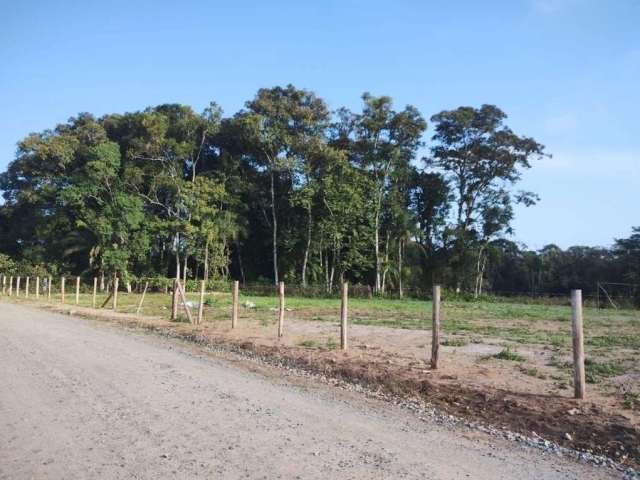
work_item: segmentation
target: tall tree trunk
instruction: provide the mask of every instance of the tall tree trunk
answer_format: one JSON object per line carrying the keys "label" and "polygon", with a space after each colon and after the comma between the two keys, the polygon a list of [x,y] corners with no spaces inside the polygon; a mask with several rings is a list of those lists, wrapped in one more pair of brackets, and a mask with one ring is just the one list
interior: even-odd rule
{"label": "tall tree trunk", "polygon": [[333,289],[334,278],[335,272],[335,261],[336,260],[332,259],[330,271],[329,282],[329,293],[332,293]]}
{"label": "tall tree trunk", "polygon": [[175,278],[180,279],[180,267],[179,246],[179,233],[176,233],[174,238],[175,248],[176,271]]}
{"label": "tall tree trunk", "polygon": [[307,228],[307,237],[305,250],[304,255],[301,275],[302,277],[302,284],[303,288],[307,288],[307,267],[310,249],[311,245],[312,223],[312,217],[311,208],[308,209]]}
{"label": "tall tree trunk", "polygon": [[328,249],[325,253],[324,269],[325,275],[325,287],[327,292],[330,292],[329,271],[329,254]]}
{"label": "tall tree trunk", "polygon": [[236,237],[236,247],[241,279],[243,287],[245,284],[245,278],[243,265],[241,251],[239,240]]}
{"label": "tall tree trunk", "polygon": [[400,237],[398,240],[398,290],[399,298],[402,299],[403,297],[402,268],[403,270],[403,241]]}
{"label": "tall tree trunk", "polygon": [[279,282],[278,267],[277,238],[277,219],[275,201],[275,186],[274,171],[275,165],[272,164],[270,174],[270,185],[271,203],[272,223],[273,245],[273,262],[274,282],[276,286]]}
{"label": "tall tree trunk", "polygon": [[485,269],[486,269],[487,257],[488,256],[484,255],[483,260],[482,266],[480,274],[479,293],[479,295],[482,295],[483,291],[483,281]]}
{"label": "tall tree trunk", "polygon": [[381,287],[381,265],[379,247],[379,212],[376,208],[375,217],[375,225],[374,240],[375,262],[375,292],[379,294]]}
{"label": "tall tree trunk", "polygon": [[210,242],[208,237],[205,244],[205,253],[203,269],[203,278],[206,284],[208,282],[209,276],[209,244]]}
{"label": "tall tree trunk", "polygon": [[186,290],[186,285],[187,275],[188,255],[186,252],[184,257],[183,264],[183,285]]}
{"label": "tall tree trunk", "polygon": [[481,246],[478,255],[476,265],[476,274],[474,290],[474,298],[478,298],[481,292],[482,286],[482,282],[484,270],[482,267],[483,258],[484,254],[484,246]]}
{"label": "tall tree trunk", "polygon": [[389,246],[390,240],[389,242],[390,235],[387,231],[385,246],[384,259],[384,268],[382,271],[382,277],[381,286],[380,290],[383,295],[386,290],[386,281],[389,265]]}

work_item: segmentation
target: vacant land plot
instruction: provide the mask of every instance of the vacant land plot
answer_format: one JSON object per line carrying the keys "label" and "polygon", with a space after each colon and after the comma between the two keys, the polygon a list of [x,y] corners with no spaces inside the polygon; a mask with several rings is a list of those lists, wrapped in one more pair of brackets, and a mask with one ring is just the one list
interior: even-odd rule
{"label": "vacant land plot", "polygon": [[[513,403],[500,408],[514,411],[525,404],[543,416],[546,409],[555,405],[559,416],[586,415],[586,407],[569,408],[566,403],[553,403],[572,398],[571,329],[570,305],[551,305],[450,301],[443,301],[441,368],[436,372],[429,369],[431,314],[431,302],[413,300],[349,299],[350,351],[346,354],[339,351],[339,319],[340,299],[286,298],[285,336],[277,339],[277,313],[278,299],[274,296],[240,296],[239,328],[230,330],[231,296],[227,293],[213,293],[205,295],[204,324],[199,326],[187,325],[182,310],[177,322],[170,322],[171,295],[158,293],[147,294],[141,313],[181,329],[239,344],[246,342],[259,348],[285,350],[304,363],[321,363],[347,375],[347,361],[351,373],[361,380],[373,375],[395,376],[416,382],[428,379],[431,388],[439,388],[453,413],[463,413],[471,408],[483,408],[497,391],[502,400],[507,391]],[[640,312],[632,310],[599,310],[586,308],[584,312],[586,363],[589,409],[590,422],[599,415],[608,418],[617,418],[637,435],[640,428]],[[134,314],[141,295],[119,293],[118,312]],[[514,427],[505,412],[491,406],[496,410],[479,416],[488,420]],[[612,434],[614,443],[606,448],[606,452],[623,459],[630,453],[616,444],[616,436]],[[556,434],[567,438],[580,437],[581,433],[565,425]],[[533,421],[527,421],[519,429],[545,429]],[[91,295],[81,294],[80,306],[91,306]],[[199,295],[191,292],[187,298],[196,308]],[[67,305],[74,308],[74,295],[67,295]],[[106,299],[106,295],[98,295],[98,306]],[[548,421],[552,423],[559,420],[550,415]],[[585,430],[595,426],[586,423]]]}

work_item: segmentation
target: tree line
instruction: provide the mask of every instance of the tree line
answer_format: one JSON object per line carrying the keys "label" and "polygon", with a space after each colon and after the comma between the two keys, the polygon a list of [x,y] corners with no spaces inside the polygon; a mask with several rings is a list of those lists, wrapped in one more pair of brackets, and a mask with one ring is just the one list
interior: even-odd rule
{"label": "tree line", "polygon": [[638,281],[638,261],[628,263],[626,241],[637,257],[639,231],[610,249],[575,248],[564,251],[552,246],[532,253],[508,240],[516,204],[535,205],[538,195],[516,188],[523,172],[548,153],[535,139],[514,133],[506,124],[507,116],[497,106],[461,107],[432,115],[429,124],[415,106],[395,107],[391,98],[363,93],[359,112],[343,108],[331,112],[324,100],[312,92],[289,86],[260,89],[241,111],[229,117],[213,102],[200,114],[187,105],[165,104],[130,113],[99,116],[83,113],[49,130],[31,134],[19,142],[16,155],[0,178],[5,203],[0,208],[0,249],[7,262],[19,262],[23,267],[55,273],[109,276],[117,274],[124,278],[159,276],[276,283],[282,281],[331,290],[342,280],[370,286],[375,293],[403,292],[437,283],[477,295],[489,290],[530,291],[568,288],[590,276]]}

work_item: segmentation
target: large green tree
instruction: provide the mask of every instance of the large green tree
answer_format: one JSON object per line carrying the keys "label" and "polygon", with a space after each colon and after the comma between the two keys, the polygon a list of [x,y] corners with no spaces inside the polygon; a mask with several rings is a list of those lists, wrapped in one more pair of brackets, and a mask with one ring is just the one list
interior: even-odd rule
{"label": "large green tree", "polygon": [[428,125],[415,107],[409,106],[400,111],[394,110],[392,99],[387,96],[376,97],[366,92],[362,97],[364,105],[361,114],[353,114],[345,110],[340,111],[341,125],[336,128],[337,134],[336,144],[348,149],[352,162],[369,175],[372,189],[369,195],[373,224],[372,243],[375,262],[374,283],[376,292],[381,292],[382,288],[384,267],[384,249],[389,247],[388,242],[384,242],[384,237],[382,217],[392,186],[392,178],[399,178],[397,172],[407,168],[422,143],[422,135]]}
{"label": "large green tree", "polygon": [[[431,118],[435,131],[431,156],[426,159],[426,165],[443,173],[451,186],[454,197],[453,226],[455,241],[450,260],[454,267],[454,283],[458,289],[467,285],[470,279],[469,268],[471,258],[469,244],[482,235],[482,223],[487,223],[486,214],[500,210],[507,213],[513,200],[528,205],[534,204],[537,197],[529,192],[511,192],[512,187],[520,180],[523,170],[531,168],[531,161],[544,155],[544,147],[532,138],[518,135],[505,125],[506,114],[493,105],[483,105],[479,108],[463,107],[438,113]],[[499,218],[504,221],[499,229],[504,229],[511,218],[510,214],[494,216],[493,223]]]}
{"label": "large green tree", "polygon": [[[278,188],[285,198],[283,202],[287,204],[295,182],[300,189],[309,188],[312,168],[311,162],[317,154],[329,113],[324,102],[312,92],[298,89],[291,85],[286,87],[276,87],[268,89],[260,89],[254,99],[246,103],[246,109],[236,115],[232,124],[235,129],[236,145],[247,156],[257,169],[263,169],[268,177],[269,187],[268,200],[270,212],[270,226],[272,241],[273,281],[277,284],[280,278],[278,257],[279,243],[279,204],[277,196]],[[312,227],[310,213],[307,217],[307,232]],[[307,213],[312,210],[307,206]]]}

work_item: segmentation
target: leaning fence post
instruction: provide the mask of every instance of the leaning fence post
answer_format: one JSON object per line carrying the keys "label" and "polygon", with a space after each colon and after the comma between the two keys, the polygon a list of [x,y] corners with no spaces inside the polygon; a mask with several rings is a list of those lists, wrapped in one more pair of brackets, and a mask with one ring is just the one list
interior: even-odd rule
{"label": "leaning fence post", "polygon": [[114,275],[113,284],[113,288],[112,307],[113,311],[116,311],[117,307],[117,301],[118,289],[119,279],[118,277]]}
{"label": "leaning fence post", "polygon": [[36,278],[35,293],[36,300],[37,299],[39,299],[40,287],[40,278],[38,275]]}
{"label": "leaning fence post", "polygon": [[342,285],[341,300],[341,329],[340,333],[341,349],[346,351],[348,348],[348,334],[347,330],[348,324],[348,283],[345,281]]}
{"label": "leaning fence post", "polygon": [[25,284],[25,298],[28,298],[29,296],[29,289],[30,277],[26,277]]}
{"label": "leaning fence post", "polygon": [[574,394],[577,399],[585,399],[585,362],[584,351],[583,328],[582,299],[582,290],[572,290],[571,294],[572,316],[572,330],[573,348],[574,370]]}
{"label": "leaning fence post", "polygon": [[197,324],[201,324],[203,317],[204,302],[205,290],[205,281],[203,280],[201,281],[200,298],[198,312],[197,320]]}
{"label": "leaning fence post", "polygon": [[440,339],[439,341],[440,327],[440,307],[441,289],[439,285],[434,285],[433,289],[432,308],[432,342],[431,365],[432,369],[438,369]]}
{"label": "leaning fence post", "polygon": [[185,291],[179,279],[177,279],[177,283],[178,291],[186,314],[190,324],[194,323],[192,315],[187,300]]}
{"label": "leaning fence post", "polygon": [[284,333],[284,322],[285,300],[285,287],[284,282],[279,282],[278,286],[279,304],[278,329],[278,338],[282,337]]}
{"label": "leaning fence post", "polygon": [[6,275],[3,274],[2,279],[2,294],[4,295],[6,292]]}
{"label": "leaning fence post", "polygon": [[97,281],[98,281],[97,277],[94,277],[93,279],[93,283],[92,302],[92,308],[96,309],[96,305],[97,285]]}
{"label": "leaning fence post", "polygon": [[75,304],[78,305],[79,305],[80,286],[80,276],[77,276],[76,279],[76,283],[75,300]]}
{"label": "leaning fence post", "polygon": [[239,281],[233,281],[232,300],[232,322],[231,327],[236,329],[238,318],[238,313],[239,291]]}
{"label": "leaning fence post", "polygon": [[19,297],[20,293],[20,283],[21,277],[19,276],[17,276],[16,283],[16,297]]}
{"label": "leaning fence post", "polygon": [[65,278],[63,275],[61,278],[61,303],[64,304],[65,302]]}
{"label": "leaning fence post", "polygon": [[141,310],[145,297],[146,293],[149,283],[150,282],[146,281],[144,289],[142,293],[142,297],[141,297],[140,301],[136,310],[136,314],[139,314]]}

